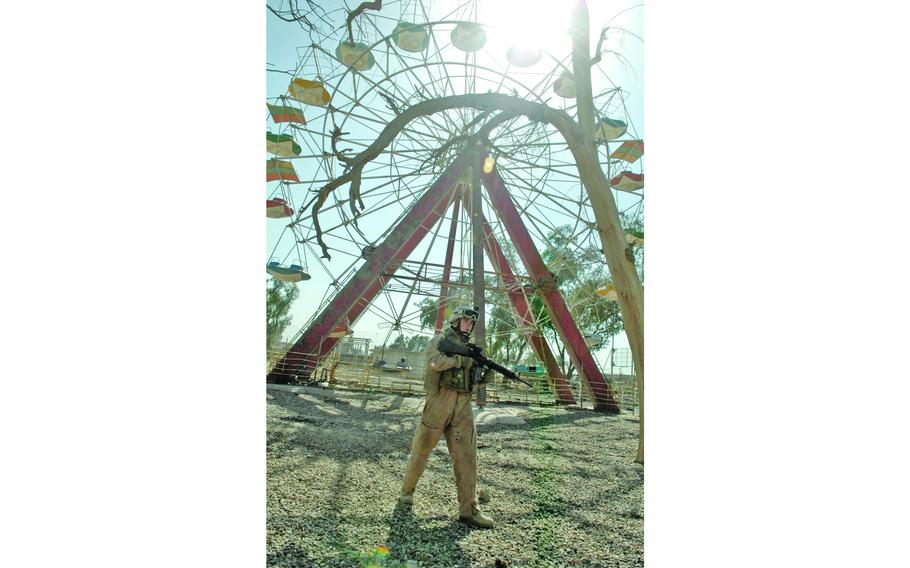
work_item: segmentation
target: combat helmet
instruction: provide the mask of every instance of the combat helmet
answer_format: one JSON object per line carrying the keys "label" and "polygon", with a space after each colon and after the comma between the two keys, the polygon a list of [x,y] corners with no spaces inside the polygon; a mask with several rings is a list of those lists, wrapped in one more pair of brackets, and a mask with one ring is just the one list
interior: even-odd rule
{"label": "combat helmet", "polygon": [[467,340],[473,330],[466,332],[461,332],[459,325],[459,321],[463,318],[470,318],[476,325],[479,315],[479,307],[475,306],[473,308],[464,306],[454,308],[448,320],[452,328],[460,333],[464,340]]}

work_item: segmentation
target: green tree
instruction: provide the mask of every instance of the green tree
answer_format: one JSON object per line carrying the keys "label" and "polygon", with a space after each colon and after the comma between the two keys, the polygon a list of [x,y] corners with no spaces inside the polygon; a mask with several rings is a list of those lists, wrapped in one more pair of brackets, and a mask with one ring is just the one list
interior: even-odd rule
{"label": "green tree", "polygon": [[406,346],[406,350],[414,352],[420,352],[426,349],[427,344],[429,343],[430,337],[423,335],[417,334],[407,339]]}
{"label": "green tree", "polygon": [[437,298],[426,297],[417,304],[420,310],[420,323],[421,329],[427,329],[434,330],[435,326],[439,302]]}
{"label": "green tree", "polygon": [[[421,329],[435,330],[436,321],[439,303],[439,298],[427,297],[416,304],[420,310],[420,321]],[[468,306],[472,305],[471,291],[463,288],[450,288],[449,293],[449,298],[445,312],[447,318],[455,307],[460,306]],[[463,283],[470,283],[463,274],[456,282]],[[491,285],[489,281],[487,284]]]}
{"label": "green tree", "polygon": [[292,305],[299,295],[299,291],[295,284],[281,281],[277,279],[271,279],[267,289],[266,320],[267,318],[267,350],[272,348],[290,324],[292,319],[289,312]]}
{"label": "green tree", "polygon": [[430,339],[429,336],[417,334],[409,337],[403,334],[399,334],[392,343],[387,346],[390,349],[399,349],[405,351],[419,352],[424,350]]}
{"label": "green tree", "polygon": [[387,345],[387,348],[392,349],[399,349],[404,350],[406,346],[406,338],[403,334],[399,334],[391,343]]}

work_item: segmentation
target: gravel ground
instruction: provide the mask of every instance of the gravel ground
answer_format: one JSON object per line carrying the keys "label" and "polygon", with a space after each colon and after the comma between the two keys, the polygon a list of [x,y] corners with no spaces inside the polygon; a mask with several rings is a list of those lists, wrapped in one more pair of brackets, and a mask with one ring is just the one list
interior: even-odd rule
{"label": "gravel ground", "polygon": [[457,522],[457,500],[453,473],[444,440],[431,456],[426,471],[418,484],[413,509],[397,506],[397,496],[423,398],[357,393],[269,384],[267,391],[267,557],[269,566],[359,566],[482,567],[643,566],[643,467],[632,463],[637,445],[638,422],[628,414],[612,415],[562,408],[512,407],[526,424],[479,424],[478,485],[489,489],[493,499],[481,508],[497,521],[493,530],[474,529]]}

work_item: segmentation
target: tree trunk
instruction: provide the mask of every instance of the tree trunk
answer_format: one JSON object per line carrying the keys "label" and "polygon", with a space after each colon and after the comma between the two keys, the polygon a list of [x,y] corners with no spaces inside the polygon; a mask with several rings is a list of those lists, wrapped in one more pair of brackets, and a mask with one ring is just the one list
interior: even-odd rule
{"label": "tree trunk", "polygon": [[644,372],[643,347],[643,291],[634,264],[626,258],[625,251],[627,246],[611,190],[599,162],[594,144],[595,116],[591,79],[591,65],[588,8],[585,0],[577,0],[573,7],[572,22],[573,70],[576,87],[578,116],[581,134],[581,143],[574,147],[570,144],[584,185],[590,198],[602,244],[603,251],[617,292],[624,325],[637,371],[640,413],[640,431],[636,462],[644,463],[644,399],[643,378]]}
{"label": "tree trunk", "polygon": [[[526,343],[522,342],[524,343],[519,344],[518,351],[518,352],[515,358],[517,363],[520,363],[520,361],[524,351]],[[524,341],[524,339],[522,336],[522,341]]]}

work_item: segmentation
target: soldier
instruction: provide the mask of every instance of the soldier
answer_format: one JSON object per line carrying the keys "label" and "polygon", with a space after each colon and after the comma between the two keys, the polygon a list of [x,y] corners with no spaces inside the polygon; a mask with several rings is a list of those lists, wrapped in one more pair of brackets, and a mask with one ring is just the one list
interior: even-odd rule
{"label": "soldier", "polygon": [[[473,359],[459,355],[447,356],[436,347],[443,336],[453,341],[467,343],[478,317],[476,309],[461,307],[454,310],[449,320],[450,327],[430,341],[425,352],[425,371],[424,382],[427,398],[420,422],[416,428],[399,501],[408,505],[413,504],[413,493],[417,483],[425,468],[429,456],[444,432],[448,449],[452,459],[458,495],[460,520],[484,528],[492,528],[494,521],[479,510],[476,486],[476,433],[471,403],[472,383],[471,378],[475,363]],[[483,375],[479,384],[485,384],[492,380],[493,371],[488,369]]]}

